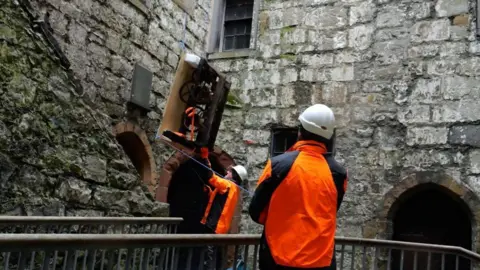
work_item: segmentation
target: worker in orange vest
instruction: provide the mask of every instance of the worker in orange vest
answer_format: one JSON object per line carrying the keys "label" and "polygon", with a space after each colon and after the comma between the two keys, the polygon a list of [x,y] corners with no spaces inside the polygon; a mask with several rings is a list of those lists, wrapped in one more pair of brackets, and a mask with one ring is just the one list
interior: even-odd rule
{"label": "worker in orange vest", "polygon": [[[201,223],[205,225],[206,233],[221,234],[225,234],[229,232],[240,194],[239,186],[247,179],[247,171],[241,164],[227,168],[227,174],[222,178],[211,171],[211,176],[208,180],[208,184],[206,188],[209,192],[209,201],[202,219]],[[216,247],[208,246],[206,264],[213,262],[213,255],[216,251],[216,269],[220,269],[223,255],[220,247],[214,248]],[[211,165],[208,159],[208,148],[200,148],[200,161],[204,164],[211,168]]]}
{"label": "worker in orange vest", "polygon": [[[227,169],[227,173],[223,178],[213,173],[210,174],[211,176],[208,180],[209,185],[205,187],[210,191],[210,198],[201,222],[214,233],[219,234],[223,234],[228,233],[238,200],[240,192],[239,187],[247,177],[247,171],[243,166],[237,165]],[[208,157],[208,148],[202,148],[200,155],[202,163],[203,163],[211,167]]]}
{"label": "worker in orange vest", "polygon": [[270,159],[258,181],[256,190],[249,206],[249,214],[254,221],[265,226],[261,239],[259,263],[260,269],[270,270],[281,269],[315,269],[319,270],[336,269],[335,256],[335,246],[336,216],[347,188],[347,171],[336,162],[332,154],[328,153],[327,149],[334,139],[335,129],[335,119],[332,110],[323,104],[316,104],[306,109],[299,117],[300,122],[298,140],[286,153]]}

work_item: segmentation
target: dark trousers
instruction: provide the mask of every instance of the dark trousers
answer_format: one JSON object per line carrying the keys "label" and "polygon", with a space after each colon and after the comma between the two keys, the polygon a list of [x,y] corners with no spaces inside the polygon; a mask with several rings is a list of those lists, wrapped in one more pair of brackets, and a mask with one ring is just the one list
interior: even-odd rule
{"label": "dark trousers", "polygon": [[[221,246],[207,246],[207,254],[205,261],[205,265],[209,267],[204,269],[210,269],[223,270],[222,268],[223,256],[223,247]],[[211,229],[206,227],[206,233],[209,234],[215,234],[215,232]]]}
{"label": "dark trousers", "polygon": [[260,245],[259,256],[259,269],[262,270],[337,270],[336,263],[336,259],[334,254],[331,265],[326,267],[316,268],[299,268],[289,267],[277,265],[272,256],[264,234],[262,234]]}
{"label": "dark trousers", "polygon": [[[178,261],[177,270],[197,270],[201,269],[208,270],[212,269],[223,270],[222,265],[223,254],[221,246],[200,246],[196,247],[184,247],[178,248]],[[199,234],[214,234],[213,230],[210,229],[199,223],[198,224],[194,223],[187,226],[179,226],[178,233]]]}

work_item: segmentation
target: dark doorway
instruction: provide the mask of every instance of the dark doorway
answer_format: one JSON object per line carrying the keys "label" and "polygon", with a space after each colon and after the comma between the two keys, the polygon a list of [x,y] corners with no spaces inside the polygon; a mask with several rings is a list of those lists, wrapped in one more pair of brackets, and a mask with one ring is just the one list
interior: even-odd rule
{"label": "dark doorway", "polygon": [[[394,206],[393,227],[393,240],[436,244],[458,246],[471,250],[472,244],[471,239],[472,233],[470,211],[463,201],[450,191],[436,184],[422,184],[402,194]],[[403,270],[414,269],[414,253],[412,252],[405,252],[404,257]],[[440,254],[431,254],[430,270],[442,269],[442,257]],[[417,266],[415,269],[427,269],[428,253],[417,253]],[[401,269],[401,255],[399,251],[397,252],[392,252],[392,270]],[[445,266],[444,270],[456,269],[456,259],[454,255],[445,256]],[[470,269],[470,265],[467,259],[459,259],[459,269]]]}

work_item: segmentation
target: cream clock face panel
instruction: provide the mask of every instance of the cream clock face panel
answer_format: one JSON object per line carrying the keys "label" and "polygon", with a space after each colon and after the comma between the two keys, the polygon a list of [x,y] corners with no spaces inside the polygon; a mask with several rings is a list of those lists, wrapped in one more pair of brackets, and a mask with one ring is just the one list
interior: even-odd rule
{"label": "cream clock face panel", "polygon": [[196,2],[198,0],[173,0],[173,2],[180,6],[183,10],[193,16]]}

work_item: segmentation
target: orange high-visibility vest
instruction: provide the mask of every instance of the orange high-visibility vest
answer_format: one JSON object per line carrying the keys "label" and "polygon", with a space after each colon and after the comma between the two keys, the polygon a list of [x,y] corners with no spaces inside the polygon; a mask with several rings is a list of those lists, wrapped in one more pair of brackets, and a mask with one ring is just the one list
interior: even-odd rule
{"label": "orange high-visibility vest", "polygon": [[210,194],[210,198],[203,219],[200,221],[218,234],[225,234],[229,231],[239,197],[239,188],[232,182],[230,180],[224,179],[214,174],[209,180],[209,182],[214,188]]}
{"label": "orange high-visibility vest", "polygon": [[345,193],[347,184],[347,173],[332,157],[327,155],[326,145],[313,141],[299,141],[287,152],[273,158],[269,161],[260,178],[249,208],[250,215],[254,221],[264,225],[264,236],[265,246],[268,252],[261,252],[261,256],[270,256],[276,265],[300,268],[321,268],[330,266],[334,255],[334,240],[336,228],[336,214]]}

